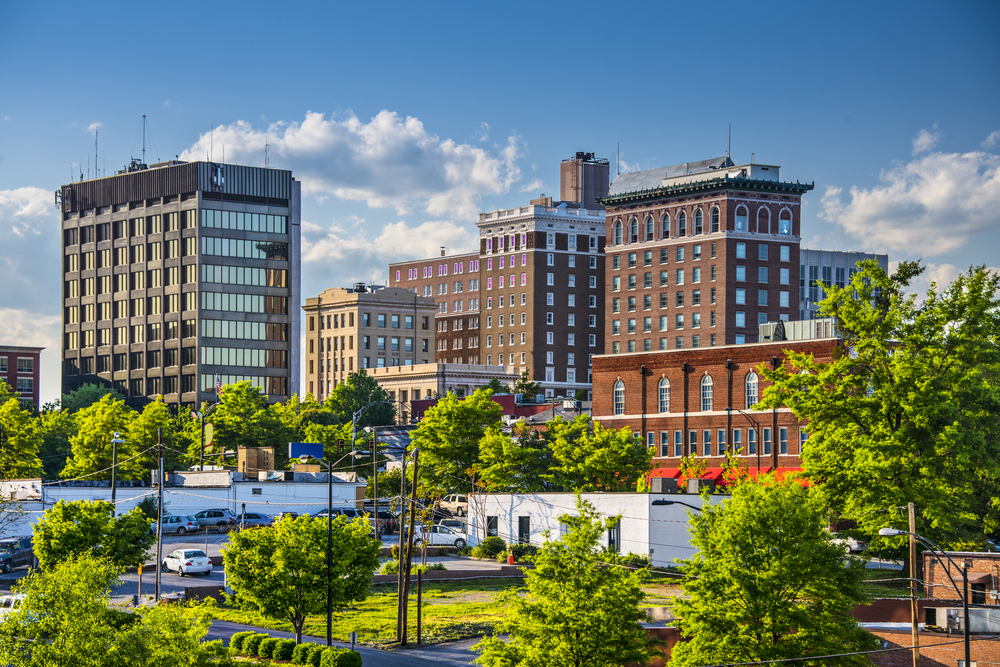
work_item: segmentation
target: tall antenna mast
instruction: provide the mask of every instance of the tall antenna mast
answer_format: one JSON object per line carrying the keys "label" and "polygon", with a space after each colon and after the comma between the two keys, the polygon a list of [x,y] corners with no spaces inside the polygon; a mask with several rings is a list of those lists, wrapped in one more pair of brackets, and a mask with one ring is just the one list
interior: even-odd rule
{"label": "tall antenna mast", "polygon": [[620,175],[620,141],[617,145],[616,156],[616,169],[617,175]]}
{"label": "tall antenna mast", "polygon": [[268,168],[269,163],[268,154],[268,138],[266,134],[265,143],[265,168]]}
{"label": "tall antenna mast", "polygon": [[213,122],[210,132],[210,161],[214,160],[214,124]]}
{"label": "tall antenna mast", "polygon": [[729,136],[727,150],[727,157],[731,157],[731,121],[729,124]]}
{"label": "tall antenna mast", "polygon": [[146,165],[145,154],[146,151],[145,146],[146,118],[146,114],[142,114],[142,163]]}
{"label": "tall antenna mast", "polygon": [[97,167],[98,163],[98,137],[99,129],[95,127],[95,163],[94,161],[95,169],[95,178],[97,177],[98,173]]}

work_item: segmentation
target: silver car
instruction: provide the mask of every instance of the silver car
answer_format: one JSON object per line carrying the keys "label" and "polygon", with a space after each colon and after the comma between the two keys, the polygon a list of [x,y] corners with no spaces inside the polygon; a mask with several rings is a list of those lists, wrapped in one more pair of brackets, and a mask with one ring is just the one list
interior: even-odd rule
{"label": "silver car", "polygon": [[[162,533],[167,534],[174,533],[182,536],[188,533],[197,532],[201,527],[200,523],[194,516],[188,515],[169,515],[162,518]],[[151,531],[155,533],[155,521]]]}
{"label": "silver car", "polygon": [[175,571],[182,577],[188,574],[195,573],[199,573],[207,575],[211,573],[212,567],[211,559],[201,550],[191,549],[180,549],[172,552],[163,560],[162,565],[163,572]]}
{"label": "silver car", "polygon": [[260,513],[248,513],[239,515],[239,523],[245,527],[253,527],[268,526],[272,525],[274,518],[268,515]]}

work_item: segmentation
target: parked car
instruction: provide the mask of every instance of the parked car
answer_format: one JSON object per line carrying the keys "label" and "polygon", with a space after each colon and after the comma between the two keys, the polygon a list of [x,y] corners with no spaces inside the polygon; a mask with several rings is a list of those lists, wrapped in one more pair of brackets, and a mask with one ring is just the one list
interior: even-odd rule
{"label": "parked car", "polygon": [[841,546],[844,550],[845,554],[859,553],[867,549],[869,545],[865,541],[857,539],[848,535],[839,533],[834,533],[831,541],[833,544]]}
{"label": "parked car", "polygon": [[459,519],[443,519],[437,522],[437,525],[449,527],[463,534],[467,532],[466,521]]}
{"label": "parked car", "polygon": [[192,573],[201,573],[207,575],[211,573],[212,569],[211,559],[202,550],[188,549],[183,549],[174,551],[164,558],[162,565],[162,571],[177,571],[180,577]]}
{"label": "parked car", "polygon": [[449,527],[438,525],[434,525],[427,529],[417,528],[414,534],[414,545],[426,544],[432,546],[454,546],[460,549],[465,547],[467,543],[466,534],[458,532]]}
{"label": "parked car", "polygon": [[236,514],[230,510],[223,508],[215,508],[197,512],[194,516],[202,526],[206,525],[225,526],[232,525],[238,522],[238,518]]}
{"label": "parked car", "polygon": [[468,501],[467,496],[463,495],[452,494],[441,499],[439,507],[448,511],[453,515],[462,517],[468,515]]}
{"label": "parked car", "polygon": [[278,514],[273,520],[273,522],[277,522],[284,518],[288,517],[292,519],[296,519],[300,516],[298,512],[285,511]]}
{"label": "parked car", "polygon": [[9,614],[15,612],[20,606],[25,597],[25,594],[13,594],[0,597],[0,621]]}
{"label": "parked car", "polygon": [[[199,522],[194,516],[188,515],[170,515],[162,517],[162,527],[161,529],[163,534],[175,533],[180,536],[190,533],[198,531],[201,526]],[[156,533],[155,520],[150,527],[150,533]]]}
{"label": "parked car", "polygon": [[[365,512],[352,508],[340,508],[336,507],[332,509],[334,517],[339,516],[345,516],[352,520],[359,516],[364,516]],[[327,507],[314,513],[312,516],[316,518],[326,518],[328,511]]]}
{"label": "parked car", "polygon": [[23,566],[28,567],[35,567],[36,561],[32,546],[32,538],[29,536],[8,538],[0,541],[0,571],[7,573],[11,572],[14,568]]}
{"label": "parked car", "polygon": [[246,527],[251,527],[268,526],[272,524],[274,519],[268,515],[260,513],[246,513],[239,516],[239,522]]}

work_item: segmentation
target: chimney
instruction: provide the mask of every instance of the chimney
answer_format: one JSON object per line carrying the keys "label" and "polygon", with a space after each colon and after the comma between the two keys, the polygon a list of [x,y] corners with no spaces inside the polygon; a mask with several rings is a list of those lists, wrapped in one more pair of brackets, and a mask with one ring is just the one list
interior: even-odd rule
{"label": "chimney", "polygon": [[443,246],[441,247],[440,248],[440,255],[441,257],[445,257],[445,247]]}

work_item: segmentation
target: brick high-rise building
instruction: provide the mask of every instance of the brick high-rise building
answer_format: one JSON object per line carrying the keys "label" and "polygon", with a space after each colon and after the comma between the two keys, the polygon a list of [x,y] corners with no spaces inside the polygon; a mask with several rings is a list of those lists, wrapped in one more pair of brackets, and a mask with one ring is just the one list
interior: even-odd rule
{"label": "brick high-rise building", "polygon": [[606,316],[605,352],[614,354],[756,342],[758,323],[797,319],[801,196],[814,187],[810,184],[780,181],[778,166],[752,163],[737,166],[728,156],[621,175],[612,183],[608,196],[600,200],[606,207],[608,269],[605,282]]}
{"label": "brick high-rise building", "polygon": [[590,356],[604,351],[604,258],[605,220],[603,208],[595,199],[607,194],[609,163],[585,152],[560,163],[561,193],[573,199],[557,201],[543,195],[526,206],[479,214],[479,252],[436,258],[390,264],[390,284],[437,299],[435,360],[440,363],[471,363],[514,366],[528,371],[549,397],[590,390]]}
{"label": "brick high-rise building", "polygon": [[63,285],[63,392],[70,391],[87,382],[112,385],[137,407],[162,394],[166,403],[192,405],[215,397],[216,377],[223,385],[245,380],[261,388],[273,402],[283,400],[299,389],[300,186],[290,171],[213,163],[171,161],[148,166],[134,163],[116,175],[63,185],[59,193],[61,200],[63,255],[60,266]]}
{"label": "brick high-rise building", "polygon": [[24,409],[30,406],[40,407],[39,389],[40,375],[40,353],[45,348],[0,345],[0,381],[4,381],[12,391],[20,395],[19,401]]}

